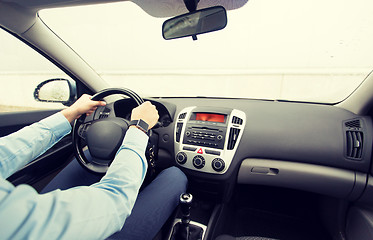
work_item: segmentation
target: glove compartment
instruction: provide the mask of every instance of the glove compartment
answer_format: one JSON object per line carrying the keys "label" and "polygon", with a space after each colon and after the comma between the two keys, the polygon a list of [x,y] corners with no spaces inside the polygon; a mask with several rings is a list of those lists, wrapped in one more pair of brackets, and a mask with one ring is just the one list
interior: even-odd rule
{"label": "glove compartment", "polygon": [[276,160],[258,159],[251,158],[243,160],[238,173],[238,184],[246,184],[265,185],[290,188],[317,193],[342,199],[346,199],[352,201],[357,199],[362,193],[364,189],[366,180],[366,175],[362,173],[353,171],[325,166],[303,163]]}

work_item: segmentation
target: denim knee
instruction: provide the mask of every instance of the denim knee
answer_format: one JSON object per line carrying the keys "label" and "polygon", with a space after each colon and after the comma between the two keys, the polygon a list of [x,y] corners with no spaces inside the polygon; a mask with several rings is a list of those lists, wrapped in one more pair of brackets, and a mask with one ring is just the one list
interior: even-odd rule
{"label": "denim knee", "polygon": [[177,185],[177,189],[179,189],[181,193],[186,192],[187,187],[188,183],[188,180],[185,174],[178,168],[174,166],[173,166],[164,170],[160,173],[158,177],[165,177],[173,181],[174,182],[172,183]]}

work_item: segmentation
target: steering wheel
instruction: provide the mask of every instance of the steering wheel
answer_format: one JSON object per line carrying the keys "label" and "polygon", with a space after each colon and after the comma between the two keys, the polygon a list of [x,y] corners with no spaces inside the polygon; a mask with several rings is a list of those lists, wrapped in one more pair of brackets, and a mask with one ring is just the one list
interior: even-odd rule
{"label": "steering wheel", "polygon": [[[72,134],[72,138],[75,155],[79,163],[85,168],[94,173],[102,174],[105,173],[113,160],[117,151],[121,145],[129,125],[128,119],[120,118],[115,116],[114,107],[114,103],[110,103],[103,107],[98,107],[94,114],[87,116],[85,114],[75,121]],[[118,88],[110,88],[99,92],[92,96],[92,100],[98,101],[110,95],[117,94],[126,95],[135,101],[137,105],[141,105],[144,102],[142,98],[134,92],[128,89]],[[154,162],[148,165],[149,168],[154,167]],[[90,158],[86,158],[86,154],[91,154]],[[89,149],[82,149],[86,146]],[[151,151],[155,151],[153,147]]]}

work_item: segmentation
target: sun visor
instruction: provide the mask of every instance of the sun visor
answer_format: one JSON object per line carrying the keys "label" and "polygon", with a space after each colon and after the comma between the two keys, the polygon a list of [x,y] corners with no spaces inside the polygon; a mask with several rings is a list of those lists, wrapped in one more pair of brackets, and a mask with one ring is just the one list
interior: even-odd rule
{"label": "sun visor", "polygon": [[[184,0],[131,0],[140,7],[151,16],[160,18],[167,17],[171,17],[179,15],[188,12],[183,1]],[[249,0],[200,0],[197,9],[200,9],[215,6],[222,6],[226,8],[226,10],[231,10],[239,8],[246,4]]]}

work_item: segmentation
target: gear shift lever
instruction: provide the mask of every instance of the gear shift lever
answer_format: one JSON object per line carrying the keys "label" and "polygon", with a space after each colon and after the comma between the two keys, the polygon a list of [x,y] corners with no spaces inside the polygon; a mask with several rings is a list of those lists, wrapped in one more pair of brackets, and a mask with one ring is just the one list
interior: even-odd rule
{"label": "gear shift lever", "polygon": [[190,211],[192,203],[193,198],[191,194],[187,193],[184,193],[180,195],[179,201],[181,209],[182,215],[181,223],[179,227],[178,234],[177,233],[178,237],[177,239],[184,240],[189,240],[190,234],[190,230],[189,226],[190,220]]}
{"label": "gear shift lever", "polygon": [[176,240],[200,240],[202,239],[203,229],[193,224],[190,224],[190,211],[192,204],[193,197],[191,194],[187,193],[183,193],[182,195],[181,193],[179,200],[181,211],[182,216],[181,218],[181,222],[177,223],[174,227],[171,238],[169,239]]}
{"label": "gear shift lever", "polygon": [[184,194],[181,194],[179,199],[182,215],[182,225],[187,226],[189,226],[188,225],[190,221],[190,211],[192,203],[193,197],[191,194],[187,193],[182,193]]}

